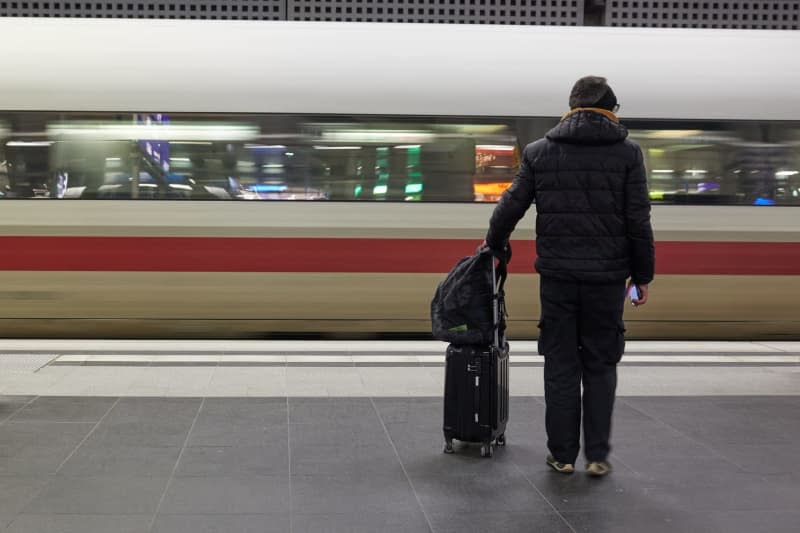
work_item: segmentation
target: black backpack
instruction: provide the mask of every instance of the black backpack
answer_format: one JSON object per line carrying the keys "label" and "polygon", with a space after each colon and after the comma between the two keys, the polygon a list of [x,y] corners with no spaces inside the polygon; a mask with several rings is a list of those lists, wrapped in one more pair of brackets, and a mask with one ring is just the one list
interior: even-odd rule
{"label": "black backpack", "polygon": [[[491,344],[494,340],[493,298],[494,294],[492,267],[495,257],[490,250],[483,248],[474,255],[461,259],[438,286],[431,304],[432,333],[435,339],[456,344]],[[497,291],[498,328],[501,338],[505,328],[504,284],[507,276],[506,262],[501,260],[496,272],[499,280]]]}

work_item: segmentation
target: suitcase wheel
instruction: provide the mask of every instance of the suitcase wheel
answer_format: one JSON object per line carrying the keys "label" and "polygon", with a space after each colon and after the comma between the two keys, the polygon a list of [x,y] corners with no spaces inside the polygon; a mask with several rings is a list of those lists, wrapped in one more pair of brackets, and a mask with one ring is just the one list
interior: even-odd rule
{"label": "suitcase wheel", "polygon": [[452,440],[447,440],[444,447],[443,452],[446,454],[452,454],[454,453],[454,449]]}
{"label": "suitcase wheel", "polygon": [[504,434],[500,434],[496,439],[496,444],[499,446],[505,446],[506,444],[506,439]]}
{"label": "suitcase wheel", "polygon": [[481,447],[481,457],[488,458],[492,457],[493,453],[493,451],[491,443],[484,443]]}

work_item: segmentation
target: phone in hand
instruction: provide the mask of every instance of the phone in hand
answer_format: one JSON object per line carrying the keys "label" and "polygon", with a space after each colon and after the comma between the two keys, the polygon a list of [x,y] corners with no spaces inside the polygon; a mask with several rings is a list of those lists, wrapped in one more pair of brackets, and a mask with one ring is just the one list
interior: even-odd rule
{"label": "phone in hand", "polygon": [[632,303],[638,300],[639,300],[641,296],[641,292],[638,285],[636,284],[631,284],[628,291],[628,296]]}

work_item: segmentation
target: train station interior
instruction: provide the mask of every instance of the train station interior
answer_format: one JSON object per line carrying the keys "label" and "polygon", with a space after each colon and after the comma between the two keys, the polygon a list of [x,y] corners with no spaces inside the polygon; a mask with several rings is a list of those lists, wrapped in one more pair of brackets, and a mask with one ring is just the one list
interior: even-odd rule
{"label": "train station interior", "polygon": [[[800,530],[800,113],[800,0],[168,0],[88,2],[0,0],[0,396],[0,533],[795,533]],[[570,418],[583,434],[574,465],[556,436]],[[477,277],[445,295],[449,282],[465,263]],[[603,416],[613,408],[609,441],[603,438]]]}

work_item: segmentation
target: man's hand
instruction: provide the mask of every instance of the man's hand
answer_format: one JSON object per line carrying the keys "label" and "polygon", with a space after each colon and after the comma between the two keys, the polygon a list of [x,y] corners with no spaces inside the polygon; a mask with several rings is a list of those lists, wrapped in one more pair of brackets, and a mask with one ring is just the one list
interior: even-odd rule
{"label": "man's hand", "polygon": [[507,242],[502,250],[494,249],[489,247],[484,239],[481,245],[477,248],[476,253],[481,253],[482,251],[487,249],[491,251],[496,258],[504,260],[506,264],[509,263],[511,259],[512,253],[510,242]]}
{"label": "man's hand", "polygon": [[[637,307],[645,305],[648,299],[649,289],[649,284],[641,284],[637,286],[639,290],[639,299],[632,300],[633,306]],[[627,291],[630,291],[633,282],[632,281],[628,283]]]}

